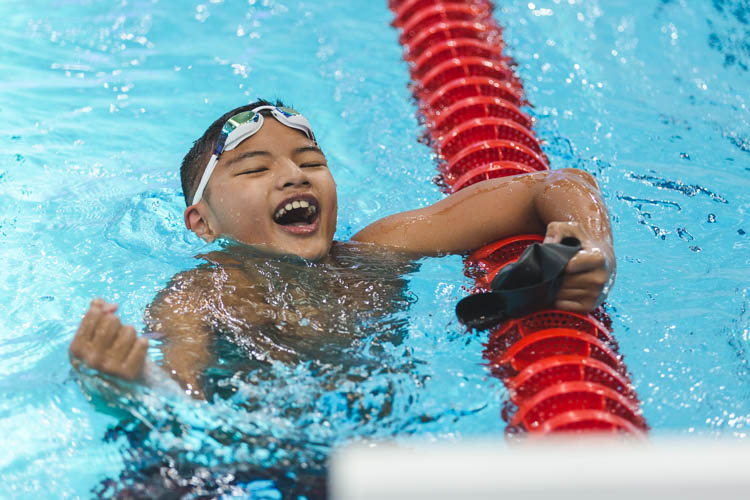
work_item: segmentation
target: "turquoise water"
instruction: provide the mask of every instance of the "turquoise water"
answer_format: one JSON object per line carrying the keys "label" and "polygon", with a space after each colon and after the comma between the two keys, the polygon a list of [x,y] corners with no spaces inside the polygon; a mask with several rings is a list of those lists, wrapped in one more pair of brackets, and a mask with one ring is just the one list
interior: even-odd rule
{"label": "turquoise water", "polygon": [[[332,390],[324,384],[350,369],[311,363],[275,367],[274,382],[249,378],[232,382],[246,398],[210,404],[186,403],[163,391],[141,393],[127,409],[145,424],[90,404],[74,380],[67,361],[67,346],[91,296],[101,296],[118,303],[124,320],[141,327],[144,308],[175,273],[196,266],[193,256],[207,249],[183,228],[178,166],[184,153],[210,122],[226,110],[257,97],[282,98],[308,115],[326,152],[339,187],[339,239],[384,215],[439,200],[433,154],[416,141],[421,132],[407,85],[409,76],[385,2],[199,1],[28,1],[0,2],[0,263],[0,467],[2,496],[27,498],[108,495],[138,486],[155,488],[159,478],[172,474],[188,490],[271,498],[314,493],[330,447],[351,439],[417,436],[438,442],[503,433],[504,388],[481,367],[482,335],[465,335],[453,316],[453,304],[466,293],[461,258],[424,259],[405,276],[409,309],[388,317],[402,340],[383,344],[383,357],[400,369],[365,371],[355,383]],[[671,433],[746,437],[750,417],[749,322],[748,318],[750,119],[747,100],[750,59],[750,7],[746,0],[682,1],[610,1],[547,0],[498,4],[496,14],[534,107],[529,109],[554,168],[575,166],[596,175],[612,214],[618,255],[618,282],[609,300],[615,333],[655,436]],[[353,394],[363,402],[364,412],[347,414],[340,399]],[[263,398],[264,408],[247,408],[252,398]]]}

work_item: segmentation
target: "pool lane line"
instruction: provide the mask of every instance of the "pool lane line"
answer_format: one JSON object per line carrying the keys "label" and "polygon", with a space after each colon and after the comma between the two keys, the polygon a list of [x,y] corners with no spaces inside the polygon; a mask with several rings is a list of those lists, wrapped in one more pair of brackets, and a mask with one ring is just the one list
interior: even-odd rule
{"label": "pool lane line", "polygon": [[[533,119],[520,108],[525,104],[522,83],[514,71],[514,61],[503,54],[502,30],[493,19],[493,4],[487,0],[389,0],[389,8],[396,14],[392,25],[400,31],[399,41],[404,48],[404,58],[409,63],[413,92],[425,121],[425,139],[439,155],[439,185],[450,194],[481,181],[549,169],[549,162],[532,128]],[[649,428],[642,414],[638,398],[612,332],[610,319],[602,307],[591,314],[583,315],[561,310],[547,309],[506,321],[490,330],[483,354],[490,373],[503,381],[510,397],[502,412],[507,435],[528,434],[541,435],[562,432],[611,432],[644,437]],[[492,278],[505,266],[517,260],[526,247],[544,239],[541,235],[531,234],[512,237],[481,247],[465,260],[465,274],[475,279],[475,291],[488,290]]]}

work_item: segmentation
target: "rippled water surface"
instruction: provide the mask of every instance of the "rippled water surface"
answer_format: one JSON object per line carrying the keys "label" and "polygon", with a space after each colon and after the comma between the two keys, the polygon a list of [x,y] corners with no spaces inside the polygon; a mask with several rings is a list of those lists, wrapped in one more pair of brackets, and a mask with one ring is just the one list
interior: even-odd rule
{"label": "rippled water surface", "polygon": [[[261,498],[316,496],[322,487],[325,459],[332,446],[352,439],[420,437],[443,442],[481,435],[502,436],[505,388],[482,367],[482,334],[465,334],[453,317],[454,303],[467,292],[460,256],[407,262],[354,251],[332,267],[314,269],[292,262],[259,267],[267,276],[285,276],[310,293],[312,306],[333,315],[320,324],[302,314],[292,320],[298,327],[343,332],[335,342],[308,341],[308,353],[288,363],[262,359],[262,368],[245,367],[241,341],[214,346],[223,364],[209,374],[217,392],[214,404],[185,401],[166,386],[151,391],[135,388],[130,400],[87,400],[68,368],[67,346],[91,296],[118,302],[123,319],[142,328],[145,308],[175,274],[201,264],[194,256],[210,252],[183,228],[178,165],[190,145],[219,114],[257,97],[280,98],[308,115],[326,152],[339,187],[339,240],[381,216],[439,200],[432,153],[416,141],[421,132],[409,92],[407,71],[385,1],[315,2],[260,0],[225,2],[123,0],[119,2],[31,0],[0,2],[0,263],[0,463],[2,495],[27,498],[160,493],[165,483],[196,494],[236,493]],[[750,5],[744,0],[662,1],[541,0],[498,2],[495,14],[527,90],[538,133],[554,168],[577,166],[597,176],[613,218],[618,258],[618,280],[609,302],[615,332],[654,435],[702,433],[746,437],[750,418],[748,278],[750,259],[750,113],[747,102],[750,60]],[[346,301],[357,301],[383,314],[353,314]],[[377,297],[358,292],[373,283],[383,288]],[[330,291],[343,283],[354,291]],[[325,300],[344,300],[340,310]]]}

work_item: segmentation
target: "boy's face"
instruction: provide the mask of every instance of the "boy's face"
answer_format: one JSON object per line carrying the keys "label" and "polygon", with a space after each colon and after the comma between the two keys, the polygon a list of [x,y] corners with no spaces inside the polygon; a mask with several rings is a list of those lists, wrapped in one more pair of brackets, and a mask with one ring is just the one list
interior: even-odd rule
{"label": "boy's face", "polygon": [[316,144],[301,132],[284,125],[267,115],[261,129],[234,149],[223,153],[208,183],[208,195],[194,207],[205,205],[200,212],[211,231],[200,236],[210,241],[219,236],[226,236],[277,254],[293,254],[316,261],[329,253],[336,227],[337,211],[336,186],[324,156]]}

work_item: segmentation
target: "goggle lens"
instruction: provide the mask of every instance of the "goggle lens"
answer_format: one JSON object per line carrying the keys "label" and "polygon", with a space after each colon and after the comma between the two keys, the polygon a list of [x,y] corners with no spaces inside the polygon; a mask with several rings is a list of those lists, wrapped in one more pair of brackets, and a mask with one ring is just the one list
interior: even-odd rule
{"label": "goggle lens", "polygon": [[291,108],[285,107],[276,107],[275,109],[279,111],[287,117],[290,117],[300,115],[300,113],[295,110]]}
{"label": "goggle lens", "polygon": [[260,115],[254,111],[245,111],[235,115],[228,119],[223,127],[222,132],[226,133],[227,135],[240,126],[252,122],[257,122]]}

